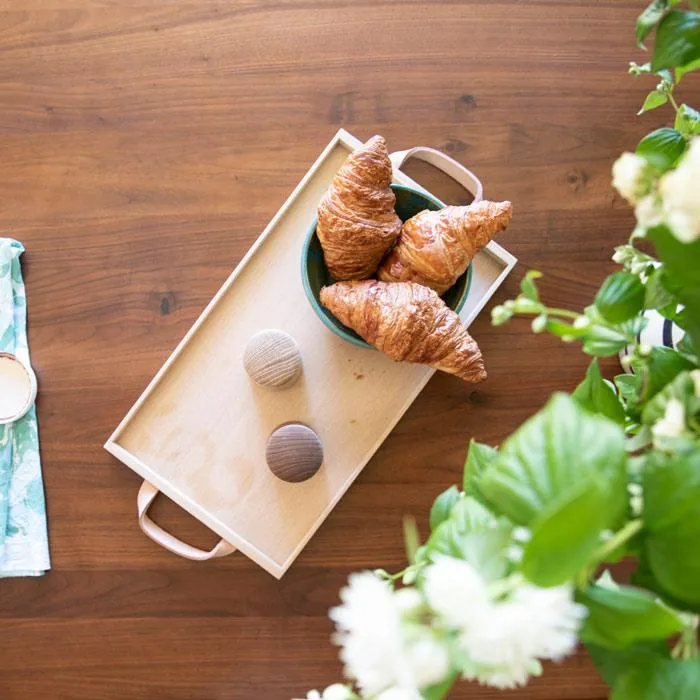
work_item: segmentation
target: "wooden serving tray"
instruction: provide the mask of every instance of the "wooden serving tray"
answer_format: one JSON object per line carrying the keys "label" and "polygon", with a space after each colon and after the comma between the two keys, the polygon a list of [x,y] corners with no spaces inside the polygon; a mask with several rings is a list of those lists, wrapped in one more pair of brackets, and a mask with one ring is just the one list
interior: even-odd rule
{"label": "wooden serving tray", "polygon": [[[379,352],[355,347],[332,334],[316,317],[305,296],[300,275],[300,256],[304,237],[315,216],[318,203],[344,159],[362,142],[340,129],[105,444],[107,450],[148,481],[139,509],[144,530],[153,536],[145,511],[158,489],[221,536],[224,541],[211,552],[191,555],[199,551],[181,544],[191,554],[179,550],[176,539],[161,530],[156,540],[174,551],[198,560],[228,553],[237,548],[276,577],[281,577],[434,373],[424,366],[394,363]],[[255,386],[243,369],[242,356],[247,342],[256,332],[268,328],[283,329],[297,341],[304,361],[304,375],[293,388],[275,393]],[[323,440],[324,465],[312,479],[295,485],[275,478],[265,463],[265,443],[272,430],[288,420],[309,424]],[[493,242],[474,259],[471,291],[460,317],[469,324],[515,264],[515,258]],[[394,181],[418,187],[412,180],[395,168]]]}

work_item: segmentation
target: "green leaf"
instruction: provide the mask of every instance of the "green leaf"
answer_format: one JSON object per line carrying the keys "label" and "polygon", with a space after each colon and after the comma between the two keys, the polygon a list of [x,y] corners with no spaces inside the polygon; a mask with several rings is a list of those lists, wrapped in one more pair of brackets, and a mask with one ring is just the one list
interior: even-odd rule
{"label": "green leaf", "polygon": [[671,398],[678,399],[683,405],[687,414],[694,410],[696,404],[700,403],[695,395],[695,383],[689,372],[685,371],[679,374],[651,399],[646,405],[642,413],[643,422],[649,425],[653,424],[661,418],[665,413],[666,405]]}
{"label": "green leaf", "polygon": [[623,675],[614,686],[610,700],[697,700],[700,686],[700,661],[694,659],[685,661],[675,660],[657,660],[632,668],[628,673]]}
{"label": "green leaf", "polygon": [[676,598],[696,610],[700,609],[700,501],[700,448],[696,448],[693,452],[652,469],[646,469],[644,476],[644,523],[648,532],[645,542],[645,551],[649,566],[655,578],[663,588]]}
{"label": "green leaf", "polygon": [[635,361],[632,366],[635,372],[642,377],[642,390],[641,397],[642,401],[648,401],[671,382],[679,374],[684,371],[693,369],[694,365],[691,361],[675,350],[661,346],[656,346],[651,349],[649,356],[641,360]]}
{"label": "green leaf", "polygon": [[457,557],[465,560],[474,568],[488,581],[496,581],[508,575],[510,563],[506,555],[506,550],[511,543],[512,528],[502,521],[498,527],[492,530],[480,532],[472,532],[461,536]]}
{"label": "green leaf", "polygon": [[498,457],[484,472],[479,484],[479,491],[496,513],[505,515],[518,524],[529,525],[543,510],[561,499],[581,482],[596,478],[606,492],[610,522],[614,521],[626,507],[626,462],[624,433],[620,426],[602,417],[593,415],[581,407],[567,394],[555,394],[543,409],[525,423],[507,439],[500,449]]}
{"label": "green leaf", "polygon": [[659,255],[662,260],[667,271],[665,282],[666,287],[685,305],[685,328],[688,332],[697,355],[700,350],[700,239],[690,243],[684,243],[678,240],[667,227],[662,225],[653,228],[648,231],[648,235],[654,244]]}
{"label": "green leaf", "polygon": [[674,124],[674,128],[685,137],[689,137],[695,135],[700,134],[700,112],[686,104],[682,104],[678,110]]}
{"label": "green leaf", "polygon": [[626,401],[634,401],[637,397],[638,392],[641,385],[641,378],[639,375],[631,374],[619,374],[614,377],[614,382],[618,390],[621,397]]}
{"label": "green leaf", "polygon": [[644,307],[647,309],[658,309],[672,304],[676,305],[677,301],[673,294],[664,286],[664,280],[666,273],[665,269],[661,266],[653,270],[647,280],[645,287],[645,294]]}
{"label": "green leaf", "polygon": [[643,48],[643,41],[658,23],[665,13],[669,5],[668,0],[653,0],[638,17],[636,23],[636,40],[638,45]]}
{"label": "green leaf", "polygon": [[700,13],[691,11],[681,11],[675,10],[670,12],[662,19],[657,28],[654,52],[651,63],[654,71],[666,68],[673,68],[685,65],[700,58]]}
{"label": "green leaf", "polygon": [[491,462],[493,462],[498,455],[498,451],[494,448],[483,443],[479,443],[472,439],[469,446],[468,455],[465,464],[463,474],[463,489],[466,494],[471,496],[478,497],[478,483],[481,475]]}
{"label": "green leaf", "polygon": [[464,497],[456,503],[448,519],[439,525],[426,543],[426,549],[429,555],[442,554],[465,560],[477,569],[487,580],[497,580],[507,574],[509,565],[506,555],[506,549],[511,541],[512,526],[504,519],[498,519],[474,498]]}
{"label": "green leaf", "polygon": [[538,586],[547,587],[559,585],[574,578],[588,562],[591,555],[599,544],[600,534],[610,519],[608,509],[610,505],[607,493],[592,479],[574,487],[567,496],[550,505],[532,524],[532,536],[525,549],[522,564],[522,571],[527,578]]}
{"label": "green leaf", "polygon": [[668,593],[659,583],[654,576],[649,566],[646,554],[643,550],[638,556],[637,566],[630,576],[630,583],[636,587],[643,588],[658,595],[666,604],[678,610],[683,610],[687,608],[687,605]]}
{"label": "green leaf", "polygon": [[656,90],[652,90],[647,96],[641,108],[637,113],[637,115],[641,115],[641,114],[654,109],[667,103],[668,101],[668,96],[666,93]]}
{"label": "green leaf", "polygon": [[685,623],[677,614],[656,600],[654,596],[642,589],[625,586],[614,589],[592,584],[579,594],[579,601],[588,607],[588,615],[579,635],[586,643],[590,642],[611,649],[622,649],[632,644],[648,640],[665,639],[683,629]]}
{"label": "green leaf", "polygon": [[522,294],[531,301],[538,302],[540,301],[539,294],[534,280],[542,277],[542,273],[536,270],[529,270],[521,281],[520,285]]}
{"label": "green leaf", "polygon": [[454,522],[459,532],[464,533],[485,531],[494,527],[498,521],[495,515],[482,504],[472,497],[466,496],[458,501],[455,505],[450,515],[450,519]]}
{"label": "green leaf", "polygon": [[577,328],[572,325],[554,318],[546,317],[545,329],[555,336],[562,338],[568,338],[575,339],[585,337],[588,333],[588,328]]}
{"label": "green leaf", "polygon": [[677,348],[679,352],[685,355],[695,357],[697,352],[693,346],[692,338],[689,333],[685,333],[683,337],[678,344]]}
{"label": "green leaf", "polygon": [[642,309],[644,302],[644,287],[638,276],[627,272],[620,271],[612,274],[604,281],[595,298],[595,305],[603,317],[611,323],[619,323],[632,317]]}
{"label": "green leaf", "polygon": [[643,667],[658,660],[668,658],[669,654],[667,645],[665,641],[658,640],[637,643],[629,646],[622,650],[611,650],[588,642],[586,646],[596,668],[609,687],[613,688],[617,680],[626,673],[634,669]]}
{"label": "green leaf", "polygon": [[674,129],[667,127],[663,127],[652,132],[643,138],[639,143],[636,149],[636,153],[644,158],[659,171],[664,172],[672,166],[684,152],[687,144],[683,135]]}
{"label": "green leaf", "polygon": [[631,341],[628,337],[617,331],[603,326],[596,325],[590,328],[582,347],[584,353],[596,357],[608,357],[618,353]]}
{"label": "green leaf", "polygon": [[600,414],[622,425],[625,423],[625,413],[622,405],[615,392],[602,378],[597,360],[595,358],[588,367],[585,378],[576,388],[572,396],[579,404],[591,412]]}
{"label": "green leaf", "polygon": [[700,68],[700,58],[699,58],[683,66],[676,67],[675,74],[676,83],[679,83],[684,76],[685,75]]}
{"label": "green leaf", "polygon": [[687,323],[687,315],[684,307],[679,306],[679,302],[677,300],[660,307],[657,310],[659,314],[663,316],[663,317],[672,321],[681,328],[685,330]]}
{"label": "green leaf", "polygon": [[666,226],[658,226],[649,230],[648,234],[654,245],[667,271],[666,286],[672,292],[683,302],[695,318],[700,318],[700,239],[690,243],[684,243],[678,240]]}
{"label": "green leaf", "polygon": [[460,493],[457,487],[453,485],[439,495],[435,500],[431,508],[429,521],[431,530],[435,529],[439,525],[448,518],[453,507],[460,498]]}

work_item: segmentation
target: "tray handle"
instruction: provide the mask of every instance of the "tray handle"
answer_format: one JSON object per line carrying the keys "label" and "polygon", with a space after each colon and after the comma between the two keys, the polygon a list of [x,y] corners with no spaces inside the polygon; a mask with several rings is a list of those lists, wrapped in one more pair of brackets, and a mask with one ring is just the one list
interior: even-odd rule
{"label": "tray handle", "polygon": [[167,550],[184,558],[196,561],[203,561],[228,555],[236,551],[235,547],[228,542],[222,539],[209,551],[202,550],[181,541],[155,524],[147,514],[149,508],[160,491],[149,482],[144,481],[140,487],[137,499],[138,519],[141,530],[152,540]]}
{"label": "tray handle", "polygon": [[483,197],[483,186],[478,177],[460,163],[449,156],[438,150],[429,147],[419,146],[407,150],[394,152],[390,156],[393,167],[399,171],[409,158],[415,158],[430,164],[450,177],[471,193],[475,202],[481,201]]}

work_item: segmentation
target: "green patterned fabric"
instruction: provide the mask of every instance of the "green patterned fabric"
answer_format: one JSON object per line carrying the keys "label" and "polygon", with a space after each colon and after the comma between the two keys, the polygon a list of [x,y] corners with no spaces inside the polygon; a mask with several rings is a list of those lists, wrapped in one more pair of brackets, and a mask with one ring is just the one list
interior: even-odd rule
{"label": "green patterned fabric", "polygon": [[[0,427],[0,577],[39,576],[50,568],[44,495],[42,480],[36,412],[33,406],[26,415],[14,423]],[[25,249],[18,241],[0,237],[0,351],[12,353],[29,365],[29,356],[26,328],[26,299],[19,257]]]}

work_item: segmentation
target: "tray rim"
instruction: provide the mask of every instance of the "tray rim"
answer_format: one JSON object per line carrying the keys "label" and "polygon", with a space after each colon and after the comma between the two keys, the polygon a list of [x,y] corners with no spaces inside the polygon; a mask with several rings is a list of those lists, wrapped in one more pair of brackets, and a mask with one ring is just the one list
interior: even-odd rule
{"label": "tray rim", "polygon": [[[341,127],[326,146],[246,253],[210,300],[104,444],[104,449],[158,489],[190,514],[233,545],[260,566],[277,578],[281,578],[345,493],[418,396],[436,371],[427,367],[425,375],[416,385],[394,421],[388,421],[386,429],[367,455],[349,474],[342,486],[338,489],[316,521],[281,565],[241,536],[232,531],[169,481],[164,479],[138,457],[119,444],[119,438],[148,399],[166,376],[181,354],[220,301],[227,293],[243,270],[276,227],[278,223],[295,204],[298,197],[332,151],[340,144],[351,151],[361,145],[361,141]],[[517,258],[500,245],[492,241],[482,250],[499,261],[503,268],[468,315],[461,320],[468,326],[480,312],[517,263]],[[401,171],[395,168],[393,172],[393,181],[430,193],[423,187]],[[227,530],[225,536],[220,533],[222,529]]]}

